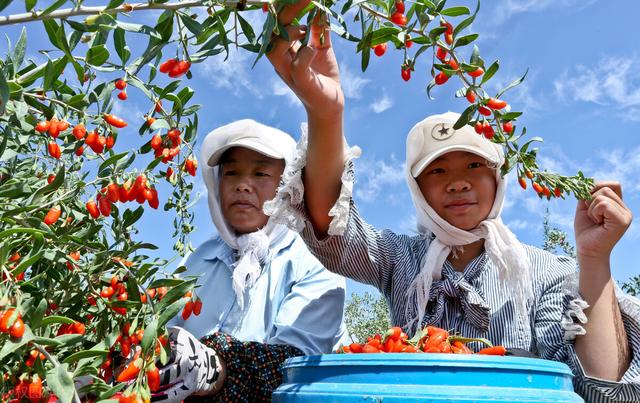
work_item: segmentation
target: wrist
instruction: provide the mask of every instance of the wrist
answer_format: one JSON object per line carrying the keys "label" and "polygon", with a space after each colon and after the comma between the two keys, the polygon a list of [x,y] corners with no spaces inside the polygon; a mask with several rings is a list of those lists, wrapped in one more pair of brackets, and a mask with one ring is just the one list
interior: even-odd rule
{"label": "wrist", "polygon": [[344,110],[344,105],[339,105],[331,108],[306,108],[307,116],[309,125],[321,125],[325,127],[329,126],[333,126],[342,125]]}
{"label": "wrist", "polygon": [[591,255],[586,253],[582,253],[578,252],[577,256],[577,260],[581,271],[589,271],[587,272],[596,271],[601,272],[605,270],[610,273],[610,258],[609,254],[605,255]]}

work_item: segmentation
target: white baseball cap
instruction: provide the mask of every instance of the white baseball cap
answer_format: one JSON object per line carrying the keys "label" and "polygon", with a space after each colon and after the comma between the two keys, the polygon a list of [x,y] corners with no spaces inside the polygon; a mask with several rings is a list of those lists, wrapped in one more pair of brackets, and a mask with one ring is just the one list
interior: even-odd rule
{"label": "white baseball cap", "polygon": [[415,179],[432,161],[444,154],[455,151],[466,151],[480,156],[499,167],[504,163],[504,152],[501,146],[476,133],[468,124],[454,131],[453,126],[459,118],[460,114],[452,112],[430,116],[415,125],[408,134],[406,147],[407,165],[412,175]]}
{"label": "white baseball cap", "polygon": [[295,150],[295,142],[291,136],[280,130],[257,122],[251,119],[242,119],[220,127],[210,132],[205,138],[202,148],[202,156],[204,161],[210,166],[217,166],[220,162],[220,158],[225,151],[233,147],[240,147],[247,148],[269,157],[277,159],[284,159],[287,163],[292,157]]}

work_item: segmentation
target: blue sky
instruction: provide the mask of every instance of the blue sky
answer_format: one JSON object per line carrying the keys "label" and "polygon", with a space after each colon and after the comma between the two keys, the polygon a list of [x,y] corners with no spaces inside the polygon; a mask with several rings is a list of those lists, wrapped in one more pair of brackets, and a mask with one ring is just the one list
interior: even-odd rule
{"label": "blue sky", "polygon": [[[504,96],[514,109],[525,112],[518,124],[526,126],[530,135],[544,137],[539,156],[540,166],[566,174],[573,174],[579,169],[598,179],[615,179],[622,182],[626,202],[636,216],[640,216],[640,145],[637,128],[640,121],[640,50],[638,46],[640,5],[637,1],[512,0],[508,1],[485,1],[475,22],[468,30],[481,34],[477,44],[485,61],[500,60],[501,68],[487,88],[493,92],[530,70],[524,83]],[[361,146],[363,153],[357,164],[356,201],[364,217],[375,226],[405,233],[414,231],[415,215],[402,172],[406,134],[415,123],[429,114],[464,110],[467,101],[452,97],[458,85],[453,80],[432,92],[435,101],[426,97],[430,57],[421,57],[410,82],[406,83],[399,77],[403,52],[390,49],[381,59],[373,56],[368,70],[362,74],[354,44],[334,37],[334,44],[341,71],[346,98],[345,131],[349,144]],[[265,58],[252,70],[253,54],[232,51],[228,61],[217,56],[193,67],[194,78],[188,84],[197,91],[193,101],[201,104],[199,137],[203,138],[210,129],[237,119],[249,117],[287,131],[297,138],[301,122],[305,121],[304,110],[292,94],[279,80]],[[575,199],[542,201],[531,191],[522,192],[511,177],[503,219],[523,242],[538,246],[542,244],[542,218],[548,206],[553,224],[573,235],[572,229]],[[611,258],[614,278],[622,281],[640,272],[634,251],[640,240],[640,226],[636,220],[616,247]],[[172,257],[171,221],[161,212],[151,212],[142,219],[139,236],[159,246],[158,256]],[[197,176],[195,190],[204,196],[194,205],[197,229],[192,238],[193,245],[198,245],[215,233],[207,209],[203,181]],[[141,119],[149,105],[130,87],[130,100],[116,105],[116,112],[129,119]],[[30,41],[27,56],[44,60],[35,50],[43,48],[41,23],[26,24]],[[133,147],[142,144],[134,128],[123,133],[121,147]],[[255,25],[260,25],[264,16],[261,11],[244,14]],[[373,289],[348,281],[348,291],[360,292]],[[18,34],[17,26],[2,30],[15,42]],[[151,15],[134,17],[134,21],[152,22]],[[475,3],[464,1],[449,1],[450,5],[464,4],[474,7]],[[5,53],[7,45],[1,44],[0,51]],[[9,11],[23,11],[12,5]]]}

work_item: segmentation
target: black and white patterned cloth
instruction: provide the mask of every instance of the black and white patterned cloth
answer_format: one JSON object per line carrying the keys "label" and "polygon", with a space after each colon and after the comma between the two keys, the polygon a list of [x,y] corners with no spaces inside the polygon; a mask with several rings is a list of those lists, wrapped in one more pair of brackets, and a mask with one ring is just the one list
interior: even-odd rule
{"label": "black and white patterned cloth", "polygon": [[[578,274],[575,260],[562,256],[558,256],[525,244],[526,253],[531,263],[531,278],[535,298],[528,304],[529,317],[516,317],[509,290],[501,289],[497,269],[484,253],[473,260],[462,273],[456,272],[448,261],[444,264],[441,280],[433,282],[430,292],[430,299],[421,326],[432,325],[455,331],[468,337],[483,337],[508,348],[521,349],[532,352],[543,358],[566,363],[574,373],[574,389],[588,402],[640,402],[640,301],[616,290],[633,357],[630,367],[619,382],[606,381],[585,376],[575,350],[569,327],[562,323],[575,307],[575,301],[581,300],[576,287],[567,286]],[[378,288],[388,301],[393,325],[402,326],[408,334],[414,334],[416,327],[406,328],[416,311],[416,297],[408,297],[406,291],[420,269],[420,262],[426,253],[429,241],[420,235],[412,236],[396,234],[388,230],[377,230],[363,220],[351,200],[346,227],[342,235],[334,235],[318,240],[308,219],[301,234],[310,249],[328,269],[342,275]],[[303,206],[294,206],[300,211],[304,211]],[[477,350],[479,346],[470,345]]]}
{"label": "black and white patterned cloth", "polygon": [[154,393],[151,400],[172,403],[182,401],[193,394],[205,395],[215,391],[220,369],[220,363],[215,350],[203,344],[189,332],[179,327],[169,327],[169,340],[171,348],[171,356],[166,366],[160,368],[160,383],[161,391]]}

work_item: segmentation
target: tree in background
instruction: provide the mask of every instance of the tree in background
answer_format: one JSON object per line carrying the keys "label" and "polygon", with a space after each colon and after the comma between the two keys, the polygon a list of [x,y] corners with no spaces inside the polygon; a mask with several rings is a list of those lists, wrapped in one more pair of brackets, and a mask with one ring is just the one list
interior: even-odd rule
{"label": "tree in background", "polygon": [[362,343],[366,342],[367,338],[377,333],[383,334],[391,327],[388,304],[383,296],[379,294],[377,297],[366,291],[362,296],[352,292],[351,298],[347,303],[345,309],[345,322],[351,338],[354,342]]}
{"label": "tree in background", "polygon": [[569,242],[567,233],[549,224],[549,215],[550,217],[549,209],[547,208],[543,219],[544,241],[542,248],[547,251],[554,253],[556,253],[558,248],[562,250],[566,255],[576,259],[576,254],[575,247]]}

